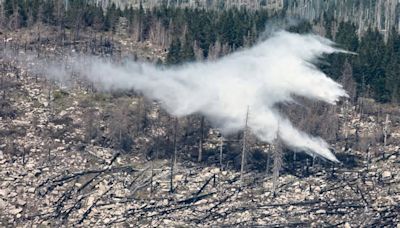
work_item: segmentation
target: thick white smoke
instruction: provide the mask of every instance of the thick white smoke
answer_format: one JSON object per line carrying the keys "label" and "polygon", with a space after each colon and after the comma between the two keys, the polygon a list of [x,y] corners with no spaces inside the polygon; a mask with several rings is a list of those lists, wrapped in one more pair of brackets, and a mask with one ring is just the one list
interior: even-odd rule
{"label": "thick white smoke", "polygon": [[231,133],[244,128],[247,107],[250,108],[249,128],[260,140],[271,143],[279,136],[286,145],[295,150],[316,154],[332,161],[337,161],[336,157],[330,152],[328,144],[322,139],[310,136],[294,128],[288,119],[277,111],[276,104],[292,102],[292,95],[301,96],[334,104],[342,96],[347,96],[341,85],[329,78],[312,63],[325,54],[341,51],[333,47],[332,42],[319,36],[313,35],[300,35],[281,31],[275,33],[271,37],[249,49],[239,51],[214,62],[207,62],[191,63],[175,67],[160,68],[150,64],[128,61],[122,64],[114,64],[98,58],[91,57],[77,60],[73,68],[95,84],[98,88],[106,90],[118,90],[133,89],[152,99],[158,100],[167,111],[176,116],[183,116],[195,113],[199,113],[207,117],[215,127],[222,129],[223,133]]}

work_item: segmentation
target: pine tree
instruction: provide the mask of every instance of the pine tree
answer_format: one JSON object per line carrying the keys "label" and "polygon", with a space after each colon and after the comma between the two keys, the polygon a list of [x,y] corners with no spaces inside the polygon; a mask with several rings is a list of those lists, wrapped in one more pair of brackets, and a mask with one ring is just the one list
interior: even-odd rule
{"label": "pine tree", "polygon": [[42,6],[43,11],[42,20],[43,20],[42,22],[52,25],[55,25],[55,6],[53,1],[43,1],[40,3]]}
{"label": "pine tree", "polygon": [[13,16],[14,10],[14,5],[13,0],[5,0],[3,4],[4,5],[3,7],[5,14],[6,18],[9,19],[12,14]]}
{"label": "pine tree", "polygon": [[340,83],[341,83],[348,94],[351,102],[355,102],[357,93],[356,94],[356,89],[357,87],[353,77],[353,70],[351,65],[349,61],[347,59],[346,62],[345,62],[342,70],[342,74],[340,79]]}
{"label": "pine tree", "polygon": [[289,29],[290,32],[302,34],[309,33],[312,31],[312,26],[309,22],[305,21],[302,22],[297,25],[293,26],[292,25]]}
{"label": "pine tree", "polygon": [[357,33],[357,29],[355,25],[349,22],[341,22],[338,28],[338,32],[337,32],[335,41],[340,45],[340,47],[348,51],[354,52],[357,51],[359,43]]}
{"label": "pine tree", "polygon": [[393,27],[386,45],[386,50],[384,62],[386,63],[385,70],[385,81],[386,79],[385,85],[389,98],[393,102],[398,103],[400,100],[400,78],[399,74],[400,70],[400,36]]}
{"label": "pine tree", "polygon": [[121,16],[122,12],[116,7],[115,3],[112,3],[107,9],[105,18],[104,19],[104,27],[103,27],[105,31],[111,31],[115,32],[116,25],[120,16]]}
{"label": "pine tree", "polygon": [[5,24],[6,18],[5,14],[4,5],[2,4],[0,4],[0,29],[4,29],[6,25]]}
{"label": "pine tree", "polygon": [[188,35],[186,35],[184,43],[182,49],[181,54],[182,60],[186,62],[190,62],[195,60],[195,55],[193,47],[193,44],[191,40]]}
{"label": "pine tree", "polygon": [[[359,44],[355,26],[349,22],[342,22],[339,26],[335,41],[339,47],[347,51],[356,52]],[[328,75],[334,79],[339,79],[342,73],[342,70],[346,61],[352,64],[354,56],[347,54],[338,53],[340,54],[334,54],[327,57],[328,65],[324,65],[320,68]]]}
{"label": "pine tree", "polygon": [[166,63],[170,65],[177,64],[181,63],[182,59],[181,54],[181,43],[179,39],[174,39],[171,44],[170,48],[169,48],[167,57],[166,62]]}
{"label": "pine tree", "polygon": [[41,0],[31,0],[33,1],[29,1],[29,9],[28,7],[29,12],[28,14],[30,18],[29,19],[29,25],[27,26],[31,26],[38,21],[39,15],[39,9],[41,4]]}
{"label": "pine tree", "polygon": [[27,14],[28,2],[23,0],[18,0],[17,3],[18,13],[19,19],[19,23],[18,27],[23,26],[23,27],[27,26],[27,22],[28,16]]}
{"label": "pine tree", "polygon": [[[383,37],[379,32],[375,30],[369,29],[361,41],[358,50],[358,54],[354,70],[354,74],[356,81],[360,84],[365,83],[366,86],[370,86],[372,90],[372,94],[375,99],[382,102],[387,102],[389,98],[387,91],[385,87],[385,73],[384,64],[385,46],[384,42]],[[365,93],[367,91],[361,91],[361,93]]]}

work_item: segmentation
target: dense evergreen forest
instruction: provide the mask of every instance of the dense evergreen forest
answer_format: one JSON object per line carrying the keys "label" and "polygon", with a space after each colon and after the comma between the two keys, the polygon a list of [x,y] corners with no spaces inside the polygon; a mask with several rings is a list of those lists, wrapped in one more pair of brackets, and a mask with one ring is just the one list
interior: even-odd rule
{"label": "dense evergreen forest", "polygon": [[[89,28],[95,31],[123,34],[134,38],[139,42],[148,41],[168,48],[168,54],[165,64],[177,64],[189,61],[218,58],[239,48],[249,46],[255,43],[260,35],[265,30],[265,26],[272,17],[285,18],[284,12],[277,15],[270,15],[265,10],[251,11],[234,8],[222,11],[195,9],[170,8],[163,6],[151,10],[127,8],[122,10],[112,4],[106,9],[93,5],[81,0],[72,0],[67,8],[61,0],[54,1],[36,0],[31,1],[19,0],[5,0],[1,6],[0,17],[0,27],[5,31],[10,31],[25,27],[32,27],[39,22],[59,28],[61,40],[65,38],[65,30],[70,30],[74,35],[74,39],[79,39],[81,33]],[[288,29],[293,32],[307,33],[312,31],[314,26],[322,26],[325,31],[324,35],[334,40],[338,46],[356,54],[337,54],[329,56],[321,63],[321,68],[334,79],[342,82],[354,101],[360,96],[373,98],[381,102],[393,102],[397,103],[400,99],[400,82],[399,78],[400,66],[400,35],[393,29],[387,41],[377,30],[369,29],[363,37],[358,37],[356,26],[348,22],[337,24],[325,16],[323,22],[303,22]]]}

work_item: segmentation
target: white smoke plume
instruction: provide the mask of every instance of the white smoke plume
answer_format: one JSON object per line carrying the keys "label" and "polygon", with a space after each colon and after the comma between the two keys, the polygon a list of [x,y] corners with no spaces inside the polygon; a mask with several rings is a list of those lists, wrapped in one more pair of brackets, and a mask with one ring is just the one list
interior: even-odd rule
{"label": "white smoke plume", "polygon": [[[329,78],[313,64],[325,54],[343,51],[335,48],[331,41],[316,35],[301,35],[280,31],[249,49],[242,50],[212,62],[189,63],[180,66],[166,67],[157,67],[151,64],[127,61],[122,64],[115,64],[97,57],[79,57],[72,68],[94,84],[97,88],[105,90],[124,90],[133,89],[141,92],[149,98],[160,101],[162,106],[171,114],[179,117],[196,113],[204,115],[215,126],[227,134],[243,129],[247,108],[250,107],[250,117],[248,125],[251,130],[260,140],[271,143],[278,137],[291,149],[321,156],[332,161],[339,162],[329,149],[329,145],[322,139],[310,136],[294,128],[288,119],[278,112],[276,104],[293,102],[293,95],[300,96],[333,104],[337,102],[340,97],[347,96],[341,85]],[[49,75],[56,78],[61,77],[61,71],[56,70],[58,66],[46,67]]]}

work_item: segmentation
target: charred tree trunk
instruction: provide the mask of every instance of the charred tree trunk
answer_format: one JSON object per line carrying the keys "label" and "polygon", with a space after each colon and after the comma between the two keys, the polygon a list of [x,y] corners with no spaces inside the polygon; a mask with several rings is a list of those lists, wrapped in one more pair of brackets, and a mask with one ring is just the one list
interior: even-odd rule
{"label": "charred tree trunk", "polygon": [[201,162],[202,161],[203,149],[204,132],[204,116],[201,117],[200,126],[200,132],[199,147],[198,158],[198,162]]}
{"label": "charred tree trunk", "polygon": [[388,145],[387,144],[387,140],[389,129],[389,114],[387,114],[386,117],[383,129],[383,133],[384,139],[383,137],[384,142],[384,146]]}
{"label": "charred tree trunk", "polygon": [[273,165],[273,185],[272,190],[274,198],[276,195],[278,183],[278,181],[283,162],[283,156],[282,143],[278,132],[278,136],[275,143],[275,149],[273,153],[274,164]]}
{"label": "charred tree trunk", "polygon": [[174,127],[173,150],[173,154],[171,158],[170,177],[170,192],[172,193],[174,190],[174,185],[173,181],[174,177],[174,167],[176,166],[177,158],[177,129],[178,121],[176,117],[175,116]]}
{"label": "charred tree trunk", "polygon": [[244,173],[246,157],[247,136],[248,126],[249,108],[249,106],[247,109],[245,121],[245,126],[243,136],[243,141],[241,159],[241,167],[240,178],[241,188],[243,185],[244,177]]}
{"label": "charred tree trunk", "polygon": [[220,154],[219,154],[220,170],[224,169],[223,168],[223,137],[221,134],[220,141],[220,152],[219,150]]}

